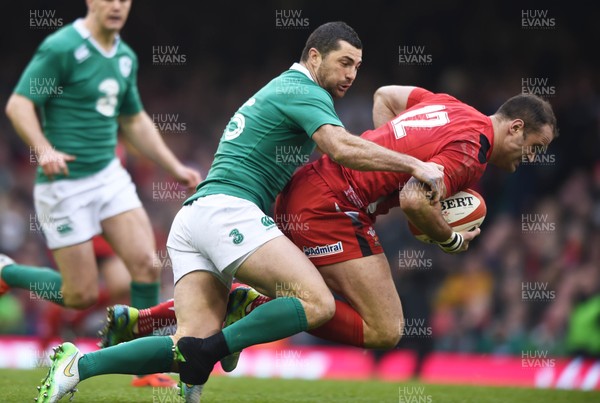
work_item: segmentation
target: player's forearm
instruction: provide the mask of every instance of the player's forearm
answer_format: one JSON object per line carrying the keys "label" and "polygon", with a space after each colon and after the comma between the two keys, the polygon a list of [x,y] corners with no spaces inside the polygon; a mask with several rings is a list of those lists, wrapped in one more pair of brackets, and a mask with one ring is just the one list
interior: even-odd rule
{"label": "player's forearm", "polygon": [[5,108],[5,112],[14,129],[21,139],[36,152],[36,154],[40,153],[44,150],[52,148],[52,146],[44,135],[37,116],[33,102],[26,98],[17,94],[12,94]]}
{"label": "player's forearm", "polygon": [[387,171],[408,173],[412,175],[417,166],[424,163],[423,162],[409,155],[400,153],[390,150],[375,143],[356,136],[349,135],[345,137],[331,157],[340,164],[350,168],[362,171]]}
{"label": "player's forearm", "polygon": [[433,204],[430,203],[426,196],[426,192],[422,189],[405,189],[400,192],[400,206],[410,222],[422,231],[426,235],[430,238],[438,242],[442,242],[446,241],[452,236],[453,232],[452,228],[446,223],[441,214],[441,206],[439,201]]}
{"label": "player's forearm", "polygon": [[128,142],[143,155],[157,164],[171,174],[173,174],[181,164],[177,158],[167,146],[164,142],[160,134],[145,111],[141,113],[132,117],[121,118],[120,121],[122,131]]}

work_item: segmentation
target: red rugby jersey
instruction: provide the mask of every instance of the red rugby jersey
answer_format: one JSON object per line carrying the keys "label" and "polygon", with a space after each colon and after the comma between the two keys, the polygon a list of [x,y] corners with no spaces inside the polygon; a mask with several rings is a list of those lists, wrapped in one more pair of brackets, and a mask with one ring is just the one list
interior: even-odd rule
{"label": "red rugby jersey", "polygon": [[[416,88],[411,92],[407,104],[407,109],[392,120],[374,130],[365,132],[360,136],[389,149],[413,156],[423,161],[435,162],[444,166],[444,177],[447,197],[463,189],[474,185],[483,174],[493,147],[493,128],[491,119],[470,106],[447,94],[436,94],[421,88]],[[381,171],[359,171],[340,166],[326,155],[312,164],[331,189],[340,197],[345,198],[357,207],[376,215],[388,213],[389,209],[399,205],[398,191],[410,178],[409,174]]]}

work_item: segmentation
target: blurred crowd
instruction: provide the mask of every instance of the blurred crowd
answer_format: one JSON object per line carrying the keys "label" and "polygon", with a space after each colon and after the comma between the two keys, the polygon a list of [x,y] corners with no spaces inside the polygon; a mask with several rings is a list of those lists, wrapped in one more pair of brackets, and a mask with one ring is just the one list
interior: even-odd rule
{"label": "blurred crowd", "polygon": [[[581,353],[600,356],[600,183],[600,80],[597,67],[581,56],[581,26],[555,11],[559,24],[553,32],[530,32],[520,29],[517,9],[516,23],[503,13],[489,27],[502,33],[486,40],[475,36],[461,48],[444,46],[443,28],[451,18],[440,19],[438,37],[412,22],[395,34],[405,39],[393,41],[387,49],[376,48],[375,35],[383,33],[357,17],[345,19],[362,35],[365,46],[365,64],[347,98],[335,103],[337,111],[349,130],[357,134],[371,127],[372,93],[380,84],[416,84],[437,92],[449,92],[489,115],[507,98],[521,92],[524,77],[547,77],[555,91],[548,98],[555,110],[561,135],[544,153],[547,158],[543,162],[525,163],[512,175],[489,167],[477,188],[487,202],[488,212],[481,235],[468,252],[453,257],[412,238],[400,209],[378,219],[376,230],[387,253],[408,323],[426,330],[405,336],[398,347],[412,348],[424,355],[433,349],[516,355],[534,347],[559,355]],[[186,124],[177,130],[163,130],[164,139],[177,155],[206,174],[221,134],[230,116],[252,93],[297,60],[308,31],[286,32],[274,30],[271,21],[250,32],[260,38],[274,37],[274,43],[291,45],[262,48],[260,55],[247,56],[253,42],[240,36],[240,54],[233,55],[213,44],[201,58],[194,46],[160,26],[152,33],[147,23],[133,17],[123,34],[140,56],[139,85],[146,111],[158,121],[171,118]],[[29,149],[18,138],[5,118],[0,116],[0,251],[24,264],[52,266],[32,204],[32,187],[36,163]],[[164,247],[170,224],[185,196],[180,189],[166,197],[165,189],[174,190],[171,177],[130,149],[125,160],[154,226],[163,274],[163,299],[172,297],[172,275]],[[47,305],[24,291],[14,291],[0,298],[0,333],[40,334]],[[39,35],[18,53],[12,66],[5,65],[0,84],[4,103],[15,84],[20,71],[43,36]],[[156,66],[151,63],[151,44],[181,44],[181,52],[187,52],[189,62],[183,66]],[[397,64],[397,45],[404,43],[426,45],[433,58],[432,66],[403,66]],[[102,316],[102,310],[91,310],[89,317],[63,329],[68,335],[95,335]],[[465,17],[465,33],[474,33],[494,13],[493,8],[473,10],[479,21]],[[312,26],[339,17],[326,9],[321,18],[304,7]],[[494,56],[512,48],[518,61]],[[247,57],[247,68],[241,68],[232,60]],[[312,337],[294,337],[294,342],[317,342]],[[373,60],[383,54],[388,59],[382,64]]]}

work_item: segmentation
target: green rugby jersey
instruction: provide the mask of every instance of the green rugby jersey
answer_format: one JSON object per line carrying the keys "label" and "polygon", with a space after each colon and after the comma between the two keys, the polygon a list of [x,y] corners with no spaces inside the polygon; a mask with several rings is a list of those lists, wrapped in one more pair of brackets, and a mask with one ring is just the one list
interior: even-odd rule
{"label": "green rugby jersey", "polygon": [[198,185],[197,192],[186,201],[186,204],[200,197],[215,194],[224,194],[246,199],[253,202],[265,212],[268,212],[277,195],[287,183],[297,167],[307,162],[315,146],[312,136],[315,131],[324,124],[343,126],[334,109],[331,95],[311,79],[307,70],[298,64],[289,69],[268,83],[240,107],[228,123],[221,138],[213,163],[205,180]]}
{"label": "green rugby jersey", "polygon": [[[134,115],[143,109],[136,82],[138,60],[132,49],[118,38],[111,51],[105,51],[97,45],[81,19],[64,27],[46,38],[41,44],[23,73],[15,89],[15,93],[27,97],[39,108],[42,128],[46,137],[55,149],[75,156],[76,160],[68,163],[70,176],[56,175],[56,179],[75,179],[93,174],[104,168],[115,156],[118,124],[117,115]],[[49,180],[38,166],[36,182],[45,182]]]}

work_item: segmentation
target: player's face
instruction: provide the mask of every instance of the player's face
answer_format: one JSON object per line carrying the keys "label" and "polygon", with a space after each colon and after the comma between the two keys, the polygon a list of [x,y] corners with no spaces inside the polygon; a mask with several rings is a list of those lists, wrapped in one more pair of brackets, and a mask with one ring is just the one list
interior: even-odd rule
{"label": "player's face", "polygon": [[545,149],[551,142],[553,138],[553,131],[549,125],[544,125],[540,131],[536,132],[529,132],[525,135],[522,128],[515,134],[506,137],[505,148],[502,159],[496,165],[510,172],[514,172],[523,160],[533,162],[537,153]]}
{"label": "player's face", "polygon": [[94,14],[96,21],[101,28],[108,31],[118,31],[122,29],[127,19],[131,6],[131,0],[88,0],[89,11]]}
{"label": "player's face", "polygon": [[357,73],[362,61],[362,50],[356,48],[345,41],[340,41],[340,49],[329,52],[322,60],[320,64],[315,71],[318,84],[326,90],[335,98],[339,98],[343,97],[351,86],[356,77]]}

